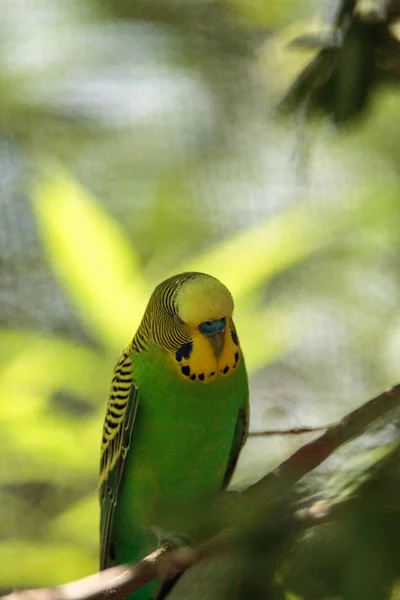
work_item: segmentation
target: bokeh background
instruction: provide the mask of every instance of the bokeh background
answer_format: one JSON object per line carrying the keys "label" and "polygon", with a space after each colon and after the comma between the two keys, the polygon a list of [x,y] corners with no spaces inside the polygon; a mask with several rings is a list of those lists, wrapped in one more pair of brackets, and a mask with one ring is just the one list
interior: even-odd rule
{"label": "bokeh background", "polygon": [[[400,103],[396,77],[374,78],[372,62],[367,62],[368,98],[345,120],[323,103],[308,111],[307,97],[283,116],[278,110],[280,100],[319,49],[311,43],[290,44],[290,40],[330,29],[341,4],[332,0],[134,0],[2,0],[1,5],[0,44],[0,590],[58,584],[97,571],[98,535],[97,479],[101,428],[112,370],[120,349],[131,339],[153,286],[168,275],[187,269],[204,270],[222,279],[232,291],[236,302],[236,320],[251,379],[252,430],[331,424],[380,390],[399,380],[400,326]],[[236,484],[245,486],[277,465],[309,437],[277,436],[248,441],[235,477]],[[395,21],[391,29],[394,45],[400,30]]]}

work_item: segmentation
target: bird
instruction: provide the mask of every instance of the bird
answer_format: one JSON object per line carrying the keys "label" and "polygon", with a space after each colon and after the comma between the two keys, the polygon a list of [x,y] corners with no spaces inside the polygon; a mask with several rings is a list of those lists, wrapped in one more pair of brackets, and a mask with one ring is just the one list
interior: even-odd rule
{"label": "bird", "polygon": [[[185,272],[170,277],[155,287],[136,333],[131,341],[123,350],[114,369],[104,423],[101,450],[99,487],[100,497],[100,570],[114,565],[140,561],[164,539],[174,539],[173,532],[188,532],[185,528],[205,503],[227,488],[236,466],[240,452],[246,440],[249,426],[249,393],[246,367],[232,315],[234,307],[232,296],[227,287],[213,276],[198,272]],[[154,592],[154,585],[148,584],[132,595],[132,600],[149,600]]]}

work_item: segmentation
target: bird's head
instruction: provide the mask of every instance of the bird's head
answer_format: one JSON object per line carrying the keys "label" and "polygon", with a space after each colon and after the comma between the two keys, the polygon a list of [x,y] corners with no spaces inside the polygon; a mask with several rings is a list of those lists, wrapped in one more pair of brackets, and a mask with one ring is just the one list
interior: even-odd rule
{"label": "bird's head", "polygon": [[194,277],[186,280],[182,285],[177,288],[175,299],[175,311],[174,316],[176,324],[187,328],[192,339],[204,337],[211,346],[215,355],[219,357],[223,349],[226,327],[230,325],[234,306],[232,297],[228,289],[218,280],[208,275],[196,273]]}
{"label": "bird's head", "polygon": [[208,381],[213,380],[219,375],[226,375],[235,369],[239,361],[239,344],[232,318],[234,305],[232,297],[227,287],[214,277],[203,273],[187,272],[169,278],[156,287],[151,297],[141,326],[136,337],[140,336],[141,328],[143,337],[148,332],[150,338],[173,355],[173,359],[182,375],[192,380]]}

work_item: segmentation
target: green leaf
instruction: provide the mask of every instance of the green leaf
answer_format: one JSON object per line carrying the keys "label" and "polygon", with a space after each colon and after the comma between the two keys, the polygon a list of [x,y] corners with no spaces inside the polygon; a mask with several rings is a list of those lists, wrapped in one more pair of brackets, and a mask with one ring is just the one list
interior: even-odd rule
{"label": "green leaf", "polygon": [[[99,400],[106,399],[115,359],[103,356],[89,348],[61,338],[40,336],[30,331],[0,330],[0,379],[1,383],[0,394],[4,399],[0,404],[0,421],[26,411],[30,413],[35,412],[40,406],[44,408],[45,399],[62,388],[83,397],[89,403],[99,406]],[[7,400],[8,394],[19,397],[17,402]]]}
{"label": "green leaf", "polygon": [[0,530],[3,539],[13,537],[25,537],[31,535],[38,535],[40,529],[44,527],[48,516],[39,508],[33,505],[30,498],[15,493],[4,491],[0,491],[0,505],[2,509],[0,512]]}
{"label": "green leaf", "polygon": [[235,235],[223,241],[217,246],[188,261],[179,267],[178,271],[194,270],[208,272],[221,279],[231,291],[236,305],[262,285],[266,285],[273,277],[293,267],[333,241],[343,223],[338,209],[321,211],[315,203],[304,203],[273,218],[268,219],[253,227],[242,230]]}
{"label": "green leaf", "polygon": [[63,583],[86,576],[98,570],[97,558],[91,553],[70,545],[57,543],[47,543],[27,540],[13,541],[7,540],[0,542],[1,587],[32,587],[51,586]]}
{"label": "green leaf", "polygon": [[[71,479],[85,475],[94,477],[98,470],[100,436],[113,362],[90,349],[62,339],[39,337],[29,332],[0,330],[0,432],[4,445],[3,456],[4,460],[0,461],[0,481],[9,482],[57,480],[58,477]],[[59,390],[74,394],[96,409],[92,414],[70,414],[66,411],[58,410],[53,402],[53,395]]]}
{"label": "green leaf", "polygon": [[264,0],[248,0],[245,2],[238,0],[225,0],[225,3],[236,15],[247,24],[259,27],[263,24],[270,27],[284,24],[287,21],[289,13],[293,19],[299,16],[299,12],[303,8],[294,0],[269,0],[269,3]]}
{"label": "green leaf", "polygon": [[[97,474],[100,454],[99,444],[103,415],[91,419],[87,422],[79,419],[72,419],[60,418],[57,414],[43,412],[27,419],[22,418],[8,429],[6,438],[8,450],[12,455],[13,448],[17,449],[20,459],[25,456],[25,467],[28,471],[37,470],[52,473],[52,481],[59,481],[80,475],[93,476]],[[2,462],[0,472],[0,481],[5,480],[9,477],[19,480],[21,475],[18,471],[13,475],[10,471],[10,465]]]}
{"label": "green leaf", "polygon": [[138,255],[120,229],[89,193],[65,171],[55,165],[51,165],[46,174],[36,185],[33,206],[44,246],[53,268],[78,308],[83,320],[102,342],[119,352],[137,327],[148,297],[148,290],[143,277]]}
{"label": "green leaf", "polygon": [[55,539],[67,541],[79,545],[84,545],[90,547],[95,551],[98,551],[99,535],[99,499],[97,493],[93,493],[70,506],[50,524],[50,531]]}

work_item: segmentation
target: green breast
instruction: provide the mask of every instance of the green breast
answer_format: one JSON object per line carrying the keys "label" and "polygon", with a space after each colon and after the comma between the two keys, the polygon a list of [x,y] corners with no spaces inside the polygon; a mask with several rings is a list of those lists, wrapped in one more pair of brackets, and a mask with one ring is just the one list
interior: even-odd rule
{"label": "green breast", "polygon": [[152,349],[136,356],[134,363],[134,378],[139,390],[139,404],[115,513],[113,532],[113,542],[116,550],[123,560],[137,559],[138,547],[144,544],[143,531],[153,525],[177,531],[186,531],[195,511],[204,505],[205,500],[220,491],[233,441],[235,427],[239,409],[247,403],[248,387],[245,366],[242,357],[236,370],[232,375],[218,378],[212,383],[186,380],[179,376],[165,353],[159,350]]}

